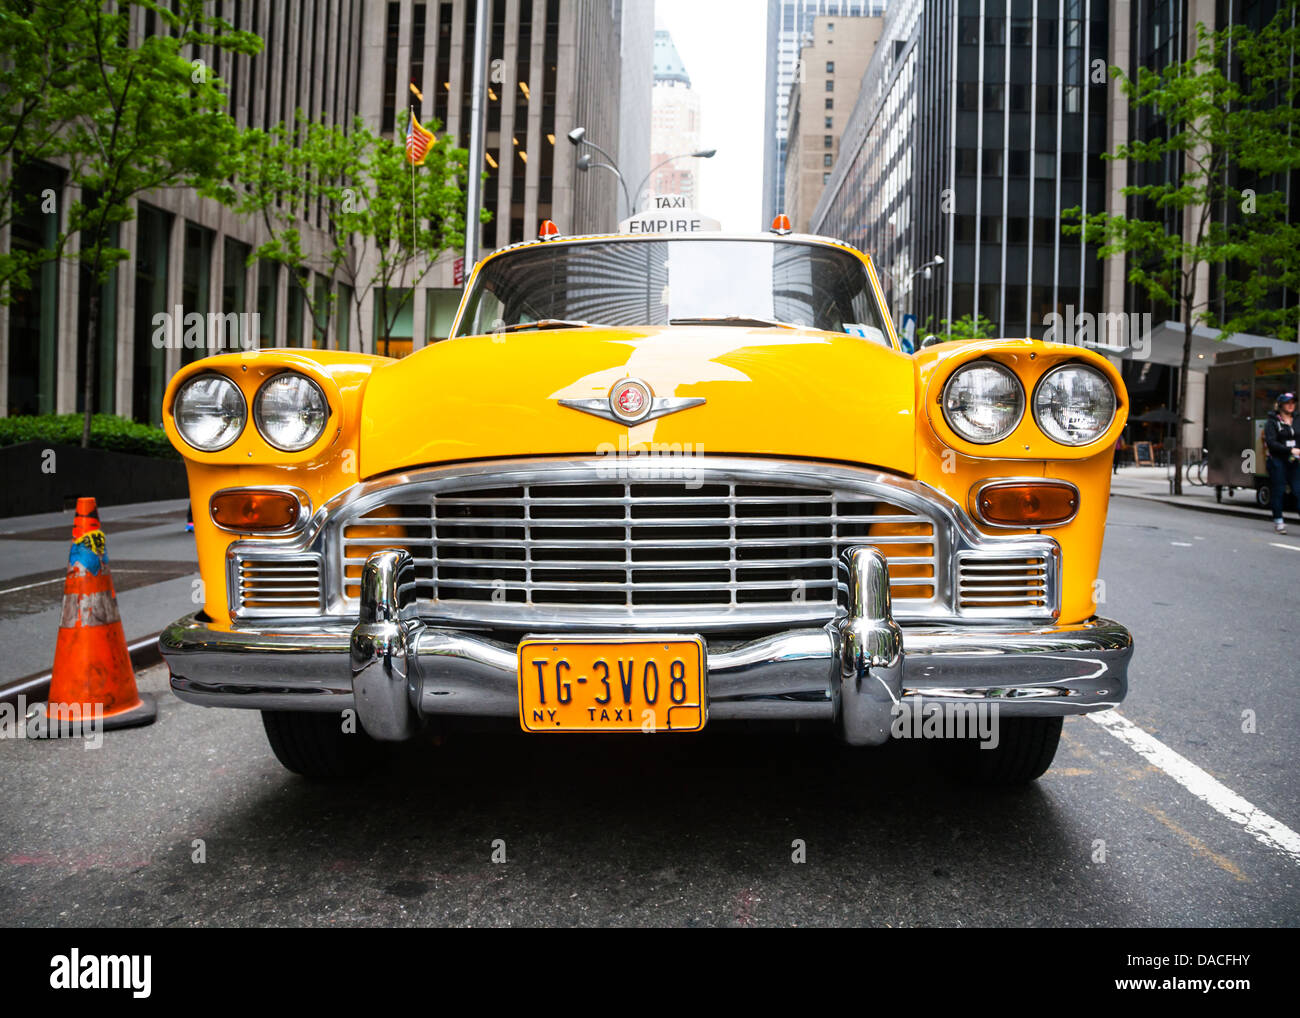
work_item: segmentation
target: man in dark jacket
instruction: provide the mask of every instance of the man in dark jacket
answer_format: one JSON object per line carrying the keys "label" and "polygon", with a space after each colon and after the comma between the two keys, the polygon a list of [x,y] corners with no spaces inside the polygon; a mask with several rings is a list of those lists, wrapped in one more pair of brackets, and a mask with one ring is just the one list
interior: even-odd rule
{"label": "man in dark jacket", "polygon": [[1264,429],[1264,441],[1268,451],[1267,466],[1271,489],[1271,502],[1275,531],[1280,534],[1286,533],[1283,517],[1283,505],[1287,485],[1300,498],[1300,449],[1297,445],[1297,436],[1294,421],[1294,414],[1296,407],[1296,394],[1287,391],[1277,397],[1274,410],[1270,413]]}

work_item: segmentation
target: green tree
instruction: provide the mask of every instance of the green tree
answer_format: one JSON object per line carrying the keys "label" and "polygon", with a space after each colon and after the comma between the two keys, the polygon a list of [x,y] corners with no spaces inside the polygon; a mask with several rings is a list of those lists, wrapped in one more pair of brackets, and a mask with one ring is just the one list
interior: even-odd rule
{"label": "green tree", "polygon": [[[163,187],[191,187],[208,196],[219,193],[238,132],[226,110],[226,88],[199,54],[214,51],[259,52],[260,39],[208,14],[203,0],[177,0],[169,7],[147,0],[110,5],[94,0],[57,3],[60,17],[54,42],[71,62],[66,87],[47,96],[42,116],[58,126],[68,186],[79,188],[84,198],[72,203],[51,256],[77,258],[89,284],[88,330],[83,379],[84,416],[82,446],[89,446],[93,410],[102,284],[129,253],[115,244],[116,227],[134,217],[133,199]],[[162,31],[132,43],[129,30],[134,7],[153,11]],[[68,242],[75,236],[80,240],[73,252]]]}
{"label": "green tree", "polygon": [[[1224,334],[1245,331],[1294,334],[1298,309],[1278,299],[1285,287],[1295,288],[1300,254],[1300,224],[1288,221],[1284,189],[1275,184],[1300,167],[1300,77],[1294,68],[1300,40],[1294,2],[1258,33],[1239,25],[1213,32],[1198,23],[1196,51],[1185,61],[1172,63],[1158,71],[1140,67],[1135,79],[1126,77],[1119,68],[1110,68],[1134,110],[1147,110],[1164,122],[1163,133],[1121,144],[1107,158],[1156,165],[1155,181],[1124,186],[1120,193],[1129,200],[1129,214],[1096,213],[1082,219],[1079,207],[1063,210],[1064,232],[1098,245],[1098,257],[1127,257],[1129,281],[1141,288],[1157,307],[1168,307],[1183,322],[1184,338],[1177,405],[1171,409],[1181,417],[1185,406],[1193,327],[1199,323],[1222,329]],[[1181,430],[1176,428],[1172,458],[1180,463]],[[1181,493],[1181,471],[1175,471],[1175,492]],[[1209,286],[1210,270],[1216,270],[1217,286]],[[1178,168],[1174,173],[1159,173],[1160,166]]]}
{"label": "green tree", "polygon": [[[76,58],[64,35],[66,9],[75,5],[69,0],[36,4],[19,0],[0,0],[0,94],[5,100],[0,106],[0,229],[13,223],[14,217],[42,199],[41,194],[20,194],[15,185],[16,170],[24,165],[57,159],[64,151],[63,127],[50,100],[75,84]],[[11,302],[13,286],[27,286],[31,265],[51,255],[40,253],[33,254],[12,250],[0,252],[0,305]]]}
{"label": "green tree", "polygon": [[997,334],[997,325],[981,315],[968,314],[951,322],[945,319],[936,321],[933,316],[929,317],[923,331],[924,335],[935,335],[942,341],[961,340],[983,338],[995,338]]}
{"label": "green tree", "polygon": [[[413,168],[406,160],[401,129],[396,140],[374,135],[358,117],[347,131],[323,122],[305,121],[300,114],[292,126],[280,125],[268,133],[256,129],[245,134],[234,181],[235,207],[240,213],[260,216],[270,237],[252,256],[284,265],[299,283],[321,342],[335,298],[332,289],[322,297],[309,285],[313,271],[349,282],[363,336],[370,324],[360,320],[359,309],[371,292],[379,303],[374,349],[387,340],[398,316],[441,252],[464,244],[466,152],[446,137],[431,144],[424,165]],[[307,255],[299,227],[320,202],[324,210],[321,230],[325,243],[309,245],[319,253]],[[389,299],[397,286],[406,290],[401,299]],[[491,216],[483,210],[482,222]]]}

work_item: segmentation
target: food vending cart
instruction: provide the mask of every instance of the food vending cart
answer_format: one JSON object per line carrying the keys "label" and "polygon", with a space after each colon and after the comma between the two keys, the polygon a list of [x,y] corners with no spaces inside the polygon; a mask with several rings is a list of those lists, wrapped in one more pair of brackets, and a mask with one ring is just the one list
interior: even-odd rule
{"label": "food vending cart", "polygon": [[1237,488],[1252,488],[1258,506],[1269,507],[1271,494],[1266,465],[1267,452],[1262,437],[1264,427],[1277,395],[1286,391],[1296,391],[1298,358],[1296,354],[1277,355],[1266,348],[1224,350],[1217,353],[1207,377],[1205,442],[1208,452],[1206,483],[1214,486],[1217,500],[1221,501],[1225,492],[1231,497]]}

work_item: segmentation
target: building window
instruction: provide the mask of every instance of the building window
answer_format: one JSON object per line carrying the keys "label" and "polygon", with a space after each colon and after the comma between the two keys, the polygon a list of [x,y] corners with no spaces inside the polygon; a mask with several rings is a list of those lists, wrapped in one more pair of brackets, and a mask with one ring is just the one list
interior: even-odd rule
{"label": "building window", "polygon": [[257,313],[259,317],[258,330],[258,344],[261,349],[276,346],[276,330],[280,265],[265,260],[258,265]]}
{"label": "building window", "polygon": [[1039,179],[1053,179],[1056,172],[1056,157],[1054,152],[1035,152],[1035,177]]}
{"label": "building window", "polygon": [[1002,176],[1002,151],[999,149],[986,149],[983,153],[983,173],[987,176]]}
{"label": "building window", "polygon": [[1027,47],[1032,45],[1032,21],[1028,18],[1013,18],[1011,25],[1011,43],[1013,47]]}
{"label": "building window", "polygon": [[285,339],[285,345],[292,347],[301,347],[304,315],[305,294],[296,276],[290,271],[288,288]]}
{"label": "building window", "polygon": [[979,84],[971,82],[960,82],[957,87],[957,94],[958,109],[964,111],[977,111],[979,107]]}
{"label": "building window", "polygon": [[829,135],[824,135],[824,148],[829,149],[833,147],[833,136],[828,134]]}
{"label": "building window", "polygon": [[354,289],[346,284],[340,283],[338,287],[337,303],[338,313],[336,336],[337,348],[345,351],[350,349],[352,309],[354,301]]}
{"label": "building window", "polygon": [[828,60],[825,67],[826,73],[834,73],[835,69],[834,61]]}
{"label": "building window", "polygon": [[425,343],[429,344],[450,337],[452,325],[462,292],[460,288],[445,289],[437,288],[427,288],[426,294]]}
{"label": "building window", "polygon": [[986,84],[983,89],[984,99],[984,109],[987,111],[1002,111],[1004,103],[1004,86],[999,83],[997,84]]}
{"label": "building window", "polygon": [[1004,43],[1005,20],[1000,17],[993,16],[985,18],[985,42],[989,45],[1000,45]]}
{"label": "building window", "polygon": [[969,45],[979,45],[979,16],[964,16],[959,18],[959,43]]}
{"label": "building window", "polygon": [[1029,152],[1022,150],[1011,150],[1008,155],[1008,169],[1009,175],[1016,177],[1027,177],[1029,172]]}
{"label": "building window", "polygon": [[830,179],[831,173],[823,173],[823,185],[828,184]]}
{"label": "building window", "polygon": [[413,320],[413,308],[412,291],[408,288],[376,288],[374,296],[374,333],[375,353],[383,356],[402,357],[412,352]]}
{"label": "building window", "polygon": [[976,175],[978,163],[977,150],[970,148],[958,148],[956,154],[956,166],[958,175],[971,176]]}
{"label": "building window", "polygon": [[182,361],[187,363],[208,355],[207,315],[209,308],[209,288],[214,235],[212,230],[187,221],[184,228],[184,240],[181,297],[186,319],[192,312],[203,316],[204,324],[200,331],[200,340],[197,344],[192,341],[184,343],[181,353]]}
{"label": "building window", "polygon": [[824,118],[824,125],[825,129],[832,129],[833,125],[833,117],[828,116]]}
{"label": "building window", "polygon": [[1002,237],[1002,220],[1000,216],[982,216],[981,229],[981,241],[987,243],[1001,243]]}
{"label": "building window", "polygon": [[971,215],[958,215],[953,218],[954,236],[955,242],[962,243],[974,242],[975,236],[975,217]]}
{"label": "building window", "polygon": [[833,32],[835,27],[834,22],[827,22],[826,27],[827,32]]}
{"label": "building window", "polygon": [[[153,315],[173,310],[167,306],[168,270],[172,215],[140,202],[137,217],[134,341],[132,415],[138,421],[160,424],[162,417],[162,397],[166,380],[164,348],[153,342]],[[11,351],[14,338],[11,324]],[[10,410],[14,409],[11,396]],[[13,381],[11,364],[11,386]]]}
{"label": "building window", "polygon": [[[223,246],[222,309],[223,315],[239,315],[247,311],[247,273],[246,264],[251,252],[251,247],[227,235]],[[236,319],[241,323],[233,330],[226,324],[230,319],[223,319],[218,345],[224,349],[238,349],[249,340],[239,330],[243,325],[244,319]]]}
{"label": "building window", "polygon": [[833,156],[828,153],[823,156],[823,164],[826,168],[832,166],[833,162]]}
{"label": "building window", "polygon": [[830,92],[834,90],[834,79],[827,79],[825,82],[825,91]]}
{"label": "building window", "polygon": [[1009,89],[1010,101],[1010,107],[1013,112],[1028,112],[1030,105],[1030,84],[1011,84]]}
{"label": "building window", "polygon": [[833,108],[833,98],[829,97],[825,99],[825,109],[829,110]]}

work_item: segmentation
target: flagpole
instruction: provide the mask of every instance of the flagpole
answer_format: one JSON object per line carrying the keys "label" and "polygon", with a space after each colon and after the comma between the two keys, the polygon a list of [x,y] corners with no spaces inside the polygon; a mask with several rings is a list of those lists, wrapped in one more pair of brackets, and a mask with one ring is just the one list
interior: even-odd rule
{"label": "flagpole", "polygon": [[[416,168],[414,160],[408,160],[411,164],[412,196],[412,233],[413,237],[412,256],[413,260],[416,252],[416,205],[415,172]],[[410,107],[411,122],[411,126],[408,130],[412,129],[415,123],[414,108],[413,103]]]}

